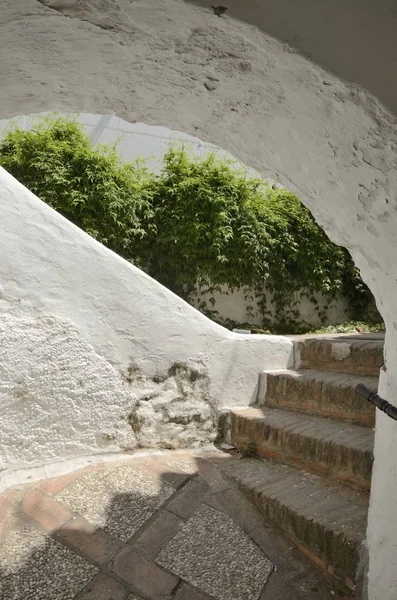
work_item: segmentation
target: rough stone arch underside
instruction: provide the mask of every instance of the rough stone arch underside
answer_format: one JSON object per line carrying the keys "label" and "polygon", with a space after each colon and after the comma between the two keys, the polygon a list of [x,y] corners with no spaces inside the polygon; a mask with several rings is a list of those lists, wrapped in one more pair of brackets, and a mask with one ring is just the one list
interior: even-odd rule
{"label": "rough stone arch underside", "polygon": [[[366,81],[363,66],[353,82],[339,78],[255,26],[255,20],[246,18],[254,4],[259,11],[261,2],[233,2],[225,18],[216,17],[207,3],[193,4],[175,0],[4,0],[0,18],[2,50],[0,98],[0,118],[43,111],[113,113],[131,122],[137,121],[183,131],[220,146],[266,176],[273,177],[296,192],[334,240],[350,249],[366,283],[371,287],[387,326],[386,369],[381,378],[381,393],[397,405],[397,308],[396,245],[397,229],[397,122],[377,98],[354,82],[359,81],[394,109],[393,93],[387,94],[387,81],[394,87],[396,46],[381,23],[395,23],[397,17],[389,3],[381,1],[372,21],[373,37],[363,35],[362,14],[371,22],[368,2],[357,4],[357,29],[352,14],[349,41],[338,40],[345,62],[322,61],[346,78],[350,70],[343,67],[357,59],[357,50],[351,55],[351,35],[367,58],[371,81]],[[370,566],[369,593],[371,600],[397,598],[397,576],[394,568],[397,534],[395,499],[397,495],[397,425],[381,415],[378,419],[369,529]],[[339,37],[334,12],[340,10],[339,22],[345,31],[347,17],[338,1],[332,9],[323,2],[335,22],[335,37]],[[297,20],[295,40],[299,47],[302,23]],[[319,25],[329,17],[318,14]],[[379,36],[382,47],[370,41]],[[311,24],[316,37],[316,21]]]}

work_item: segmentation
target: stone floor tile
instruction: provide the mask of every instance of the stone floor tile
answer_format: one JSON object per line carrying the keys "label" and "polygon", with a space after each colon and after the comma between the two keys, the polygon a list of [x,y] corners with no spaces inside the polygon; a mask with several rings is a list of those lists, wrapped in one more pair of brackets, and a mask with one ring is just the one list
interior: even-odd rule
{"label": "stone floor tile", "polygon": [[167,504],[166,508],[170,511],[184,519],[189,518],[197,509],[201,504],[210,490],[208,484],[201,479],[196,477],[187,483]]}
{"label": "stone floor tile", "polygon": [[224,511],[247,533],[263,528],[263,518],[255,508],[236,487],[233,487],[216,494],[216,499],[223,508]]}
{"label": "stone floor tile", "polygon": [[172,454],[158,455],[154,457],[157,462],[166,466],[170,469],[169,470],[188,475],[194,475],[198,473],[198,465],[197,458],[194,454],[176,452],[172,452]]}
{"label": "stone floor tile", "polygon": [[58,493],[75,481],[84,473],[85,469],[80,469],[58,477],[39,481],[32,486],[33,488],[45,493],[48,495],[54,495]]}
{"label": "stone floor tile", "polygon": [[[0,496],[0,532],[3,524],[3,535],[0,539],[0,600],[171,600],[288,600],[328,600],[340,598],[335,590],[330,590],[319,571],[276,530],[264,521],[250,502],[226,475],[242,468],[242,461],[216,451],[198,455],[180,452],[167,452],[160,456],[134,458],[121,462],[91,465],[70,475],[33,484],[26,493],[26,486],[11,489]],[[271,562],[276,566],[264,588],[255,596],[257,590],[272,568]],[[219,471],[226,479],[218,479]]]}
{"label": "stone floor tile", "polygon": [[128,540],[154,513],[175,490],[171,485],[154,477],[150,474],[134,469],[131,464],[124,464],[97,470],[89,471],[57,495],[57,499],[74,512],[79,514],[93,525],[124,541]]}
{"label": "stone floor tile", "polygon": [[210,494],[206,496],[205,500],[205,504],[221,512],[226,512],[222,504],[218,501],[217,496],[215,493],[214,494]]}
{"label": "stone floor tile", "polygon": [[137,553],[131,548],[126,547],[109,563],[108,568],[111,570],[135,589],[151,599],[152,600],[168,600],[168,597],[179,583],[179,579],[175,576],[165,571],[155,564]]}
{"label": "stone floor tile", "polygon": [[74,600],[127,600],[127,597],[130,598],[128,588],[123,584],[108,576],[103,574],[100,574],[94,578]]}
{"label": "stone floor tile", "polygon": [[54,537],[59,541],[71,547],[81,554],[90,561],[100,565],[107,563],[116,553],[120,551],[123,545],[117,538],[113,537],[92,525],[80,517],[68,521],[61,529],[56,531]]}
{"label": "stone floor tile", "polygon": [[97,568],[52,538],[45,535],[33,526],[18,520],[16,528],[7,537],[0,549],[0,600],[72,600],[97,572]]}
{"label": "stone floor tile", "polygon": [[283,578],[288,578],[292,576],[296,576],[307,569],[306,559],[302,563],[302,554],[298,549],[292,546],[290,541],[282,535],[282,533],[264,522],[262,527],[256,529],[250,532],[250,537],[275,566],[278,574],[282,574]]}
{"label": "stone floor tile", "polygon": [[216,449],[203,453],[203,456],[212,463],[216,465],[216,464],[220,464],[224,468],[226,464],[230,463],[231,465],[236,462],[240,460],[238,456],[237,452],[231,453]]}
{"label": "stone floor tile", "polygon": [[192,587],[188,583],[183,582],[181,586],[178,588],[177,592],[174,597],[174,600],[212,600],[212,597],[202,593]]}
{"label": "stone floor tile", "polygon": [[19,499],[20,492],[16,490],[9,490],[0,495],[0,537],[6,534],[10,527],[12,523],[14,509],[15,509]]}
{"label": "stone floor tile", "polygon": [[152,461],[144,463],[139,466],[140,469],[163,481],[168,483],[174,487],[178,488],[184,485],[188,480],[191,477],[191,473],[185,472],[160,461],[151,460]]}
{"label": "stone floor tile", "polygon": [[204,504],[182,528],[160,554],[155,562],[177,575],[195,587],[219,600],[257,600],[265,583],[273,568],[272,564],[240,528],[226,515]]}
{"label": "stone floor tile", "polygon": [[[343,599],[348,600],[343,594],[341,595],[336,592],[332,594],[324,588],[324,583],[318,581],[318,577],[314,576],[314,580],[309,576],[302,575],[294,581],[288,581],[289,597],[294,600],[329,600],[332,598],[341,600]],[[260,596],[259,600],[286,600],[286,583],[285,578],[281,572],[274,572],[267,583]]]}
{"label": "stone floor tile", "polygon": [[170,540],[178,532],[184,521],[177,516],[165,510],[160,510],[155,516],[151,523],[149,524],[138,538],[134,540],[134,547],[138,547],[138,549],[143,550],[148,558],[154,559],[158,553]]}
{"label": "stone floor tile", "polygon": [[72,517],[72,513],[63,506],[59,504],[49,497],[37,490],[31,489],[26,494],[22,502],[22,511],[31,519],[39,523],[42,527],[48,531],[53,531],[61,527]]}
{"label": "stone floor tile", "polygon": [[199,474],[208,484],[214,492],[219,492],[230,488],[233,486],[232,482],[221,474],[217,468],[208,461],[198,457],[197,462]]}

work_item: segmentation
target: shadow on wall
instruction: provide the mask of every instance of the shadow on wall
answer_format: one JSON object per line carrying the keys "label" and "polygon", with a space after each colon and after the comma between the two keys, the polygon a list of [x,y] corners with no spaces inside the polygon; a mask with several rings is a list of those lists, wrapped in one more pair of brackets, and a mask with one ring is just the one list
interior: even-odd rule
{"label": "shadow on wall", "polygon": [[[246,0],[242,3],[236,0],[222,1],[227,9],[222,18],[234,18],[248,23],[258,28],[265,33],[297,49],[307,58],[336,74],[341,78],[361,85],[378,98],[395,114],[397,114],[397,87],[391,84],[394,75],[397,58],[397,45],[395,41],[395,31],[397,27],[397,9],[387,0],[381,0],[375,3],[371,0],[334,0],[330,2],[320,2],[316,0],[306,0],[302,2],[294,2],[290,0]],[[214,0],[185,0],[185,2],[201,6],[210,12]],[[214,13],[214,20],[218,18]]]}

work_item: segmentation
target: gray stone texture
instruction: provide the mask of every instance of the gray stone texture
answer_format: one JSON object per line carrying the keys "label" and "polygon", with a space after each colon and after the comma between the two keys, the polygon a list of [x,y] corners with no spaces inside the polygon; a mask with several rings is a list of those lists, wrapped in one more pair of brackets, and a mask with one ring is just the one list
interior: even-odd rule
{"label": "gray stone texture", "polygon": [[90,471],[59,494],[56,498],[71,510],[80,514],[92,524],[125,541],[135,533],[142,525],[163,503],[174,491],[170,485],[149,474],[135,469],[130,465],[122,465],[114,467]]}
{"label": "gray stone texture", "polygon": [[97,573],[98,569],[60,543],[45,535],[32,526],[19,522],[17,526],[9,535],[0,549],[0,600],[72,600],[75,596],[90,580]]}
{"label": "gray stone texture", "polygon": [[175,573],[200,590],[209,594],[218,600],[257,600],[266,581],[272,571],[273,565],[247,536],[229,517],[210,507],[204,505],[198,510],[160,554],[157,560],[158,564]]}

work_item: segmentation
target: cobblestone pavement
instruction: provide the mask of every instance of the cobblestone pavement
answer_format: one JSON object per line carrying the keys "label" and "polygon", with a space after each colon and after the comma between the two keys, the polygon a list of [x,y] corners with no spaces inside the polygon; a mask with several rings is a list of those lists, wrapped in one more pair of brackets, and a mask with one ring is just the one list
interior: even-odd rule
{"label": "cobblestone pavement", "polygon": [[214,449],[198,455],[173,452],[89,466],[64,476],[11,488],[0,496],[0,600],[305,600],[329,600],[338,596],[328,589],[314,567],[266,524],[237,488],[222,473],[222,464],[235,458]]}

